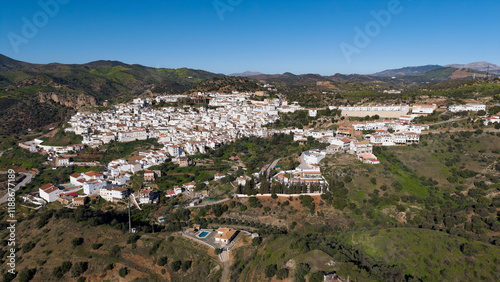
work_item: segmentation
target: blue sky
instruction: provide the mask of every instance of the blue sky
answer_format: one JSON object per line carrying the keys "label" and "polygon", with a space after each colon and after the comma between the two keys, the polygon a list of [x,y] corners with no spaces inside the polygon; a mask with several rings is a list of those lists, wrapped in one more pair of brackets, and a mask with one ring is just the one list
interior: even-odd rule
{"label": "blue sky", "polygon": [[[156,67],[187,67],[228,74],[248,70],[269,73],[316,73],[327,75],[338,73],[371,73],[390,68],[431,64],[469,63],[475,61],[486,61],[500,65],[500,0],[467,1],[463,0],[388,0],[380,1],[368,0],[330,1],[208,0],[114,1],[74,0],[4,1],[0,13],[0,53],[18,60],[36,63],[84,63],[96,60],[116,60]],[[382,25],[373,17],[373,13],[391,15]],[[358,35],[354,28],[359,28],[364,35]],[[52,3],[44,8],[40,3]],[[361,37],[370,40],[362,42]]]}

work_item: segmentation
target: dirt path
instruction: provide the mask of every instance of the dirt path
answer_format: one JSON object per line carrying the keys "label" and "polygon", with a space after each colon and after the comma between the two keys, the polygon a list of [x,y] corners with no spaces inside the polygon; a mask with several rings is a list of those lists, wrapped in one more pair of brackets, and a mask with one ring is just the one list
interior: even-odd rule
{"label": "dirt path", "polygon": [[222,262],[223,272],[222,270],[221,280],[219,281],[223,282],[230,281],[230,274],[229,270],[230,270],[231,261],[229,251],[223,251],[219,256]]}

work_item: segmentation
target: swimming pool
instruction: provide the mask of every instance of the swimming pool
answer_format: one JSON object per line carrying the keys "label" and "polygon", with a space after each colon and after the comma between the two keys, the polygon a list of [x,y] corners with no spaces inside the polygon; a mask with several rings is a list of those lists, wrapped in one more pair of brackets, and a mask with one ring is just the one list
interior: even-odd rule
{"label": "swimming pool", "polygon": [[209,235],[210,232],[204,231],[202,232],[198,235],[199,236],[197,237],[204,238]]}

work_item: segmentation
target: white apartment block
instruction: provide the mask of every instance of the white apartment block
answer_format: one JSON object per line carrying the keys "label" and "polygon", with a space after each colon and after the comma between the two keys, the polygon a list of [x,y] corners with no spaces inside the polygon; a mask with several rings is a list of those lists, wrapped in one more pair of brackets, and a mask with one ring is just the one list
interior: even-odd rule
{"label": "white apartment block", "polygon": [[473,111],[476,112],[483,110],[485,111],[486,109],[486,105],[482,104],[467,104],[465,105],[452,105],[448,107],[448,109],[451,113],[452,112]]}

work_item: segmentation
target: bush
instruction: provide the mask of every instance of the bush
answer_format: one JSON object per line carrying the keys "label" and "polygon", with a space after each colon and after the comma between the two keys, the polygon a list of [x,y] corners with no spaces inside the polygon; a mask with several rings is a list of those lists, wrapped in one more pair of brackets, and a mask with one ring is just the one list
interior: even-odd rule
{"label": "bush", "polygon": [[100,248],[102,245],[101,243],[95,243],[91,245],[92,249],[96,250]]}
{"label": "bush", "polygon": [[172,271],[176,272],[180,270],[182,265],[182,262],[179,260],[174,261],[171,265],[171,267]]}
{"label": "bush", "polygon": [[287,278],[288,278],[289,274],[289,270],[286,268],[282,268],[277,271],[276,276],[278,280],[283,280]]}
{"label": "bush", "polygon": [[54,268],[53,273],[52,273],[55,278],[59,279],[63,277],[65,273],[66,273],[71,269],[72,265],[73,264],[69,261],[64,261],[61,265]]}
{"label": "bush", "polygon": [[22,247],[23,253],[27,253],[31,251],[36,245],[36,243],[34,242],[28,242],[22,245]]}
{"label": "bush", "polygon": [[324,281],[324,274],[320,272],[314,272],[316,273],[312,274],[309,280],[309,282],[320,282]]}
{"label": "bush", "polygon": [[252,239],[252,244],[253,246],[257,246],[261,244],[262,240],[262,238],[260,237],[256,237]]}
{"label": "bush", "polygon": [[249,206],[253,208],[257,208],[258,206],[258,208],[262,207],[262,205],[259,200],[258,198],[254,197],[250,197],[248,201],[249,201]]}
{"label": "bush", "polygon": [[118,245],[114,245],[111,249],[110,248],[109,255],[114,258],[118,258],[120,257],[121,249]]}
{"label": "bush", "polygon": [[37,270],[36,268],[32,269],[26,268],[19,272],[19,281],[22,282],[27,282],[31,280],[34,276],[35,275]]}
{"label": "bush", "polygon": [[192,265],[192,261],[188,260],[189,261],[184,261],[182,264],[182,271],[185,272],[190,269]]}
{"label": "bush", "polygon": [[164,257],[162,257],[158,260],[157,264],[160,266],[164,266],[168,263],[168,259],[165,255]]}
{"label": "bush", "polygon": [[127,267],[122,267],[119,271],[119,275],[124,278],[125,276],[129,274],[129,271]]}
{"label": "bush", "polygon": [[78,246],[83,244],[84,240],[83,238],[79,237],[80,238],[75,238],[71,240],[71,245],[74,247]]}
{"label": "bush", "polygon": [[79,262],[74,264],[71,270],[72,276],[73,277],[77,277],[84,273],[88,268],[88,262]]}
{"label": "bush", "polygon": [[[272,199],[277,199],[278,197],[274,192],[271,196]],[[499,123],[499,125],[500,125],[500,124]]]}
{"label": "bush", "polygon": [[295,276],[298,277],[302,278],[309,273],[310,269],[310,266],[306,263],[299,263],[295,270]]}
{"label": "bush", "polygon": [[266,278],[270,278],[275,276],[277,271],[277,266],[276,264],[272,264],[267,266],[266,265],[265,272]]}
{"label": "bush", "polygon": [[129,236],[127,240],[127,244],[131,244],[135,243],[139,240],[140,236],[136,234],[133,234]]}

